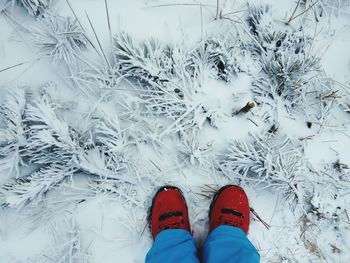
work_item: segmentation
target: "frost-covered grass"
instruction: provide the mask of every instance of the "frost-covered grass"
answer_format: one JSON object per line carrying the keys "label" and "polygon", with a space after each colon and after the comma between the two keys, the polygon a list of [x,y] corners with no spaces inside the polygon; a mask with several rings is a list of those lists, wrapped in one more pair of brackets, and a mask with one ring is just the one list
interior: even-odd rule
{"label": "frost-covered grass", "polygon": [[86,49],[87,44],[87,40],[76,19],[72,19],[71,17],[64,17],[46,14],[44,18],[39,18],[40,22],[39,27],[31,29],[32,39],[33,43],[40,49],[42,53],[52,58],[53,62],[57,64],[62,61],[66,64],[69,65],[75,62],[78,56],[80,56],[79,51]]}
{"label": "frost-covered grass", "polygon": [[1,4],[14,6],[15,5],[17,5],[24,8],[28,13],[29,15],[38,16],[44,13],[49,7],[51,3],[51,0],[2,0]]}
{"label": "frost-covered grass", "polygon": [[[199,6],[200,38],[191,41],[186,38],[168,41],[155,37],[144,38],[126,30],[115,30],[112,24],[116,9],[108,8],[109,2],[100,1],[93,16],[84,14],[86,22],[74,5],[66,7],[72,14],[43,12],[50,2],[42,1],[16,1],[38,18],[23,26],[9,23],[21,38],[58,76],[37,87],[17,80],[15,86],[5,85],[0,91],[0,170],[5,176],[0,181],[1,217],[9,228],[0,226],[0,247],[6,236],[16,241],[15,223],[8,223],[13,218],[19,218],[26,229],[32,229],[46,247],[25,252],[10,241],[0,256],[6,262],[109,262],[117,260],[115,251],[124,262],[141,262],[151,242],[147,228],[147,210],[155,188],[165,184],[174,184],[184,189],[190,208],[195,236],[201,243],[206,233],[208,204],[216,189],[227,183],[239,184],[247,189],[253,209],[272,227],[265,227],[254,214],[249,237],[261,252],[263,262],[346,262],[349,257],[349,208],[350,164],[348,159],[349,139],[349,84],[328,74],[318,42],[327,44],[332,35],[318,32],[319,25],[333,27],[329,22],[347,13],[339,11],[337,15],[327,13],[336,8],[326,0],[314,5],[308,1],[293,3],[285,16],[279,15],[275,5],[234,5],[224,1],[217,1],[211,10],[209,5]],[[0,67],[0,75],[14,69]],[[177,4],[163,8],[190,8]],[[347,7],[346,1],[339,1],[339,7]],[[45,239],[42,231],[49,231]],[[20,17],[14,17],[13,21],[20,21]],[[6,12],[7,18],[13,13]]]}

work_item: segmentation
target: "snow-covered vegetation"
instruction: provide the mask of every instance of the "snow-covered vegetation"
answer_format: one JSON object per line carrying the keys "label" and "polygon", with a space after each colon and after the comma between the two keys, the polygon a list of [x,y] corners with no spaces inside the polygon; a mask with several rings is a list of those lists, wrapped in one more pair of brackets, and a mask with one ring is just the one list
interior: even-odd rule
{"label": "snow-covered vegetation", "polygon": [[262,262],[350,262],[350,256],[350,72],[350,0],[249,1],[212,0],[183,2],[179,1],[137,0],[52,1],[46,0],[0,0],[0,262],[142,262],[151,242],[151,236],[147,229],[147,211],[155,190],[166,183],[183,188],[189,205],[194,234],[200,244],[206,236],[208,206],[215,190],[226,184],[239,184],[247,190],[254,213],[249,237],[261,254]]}

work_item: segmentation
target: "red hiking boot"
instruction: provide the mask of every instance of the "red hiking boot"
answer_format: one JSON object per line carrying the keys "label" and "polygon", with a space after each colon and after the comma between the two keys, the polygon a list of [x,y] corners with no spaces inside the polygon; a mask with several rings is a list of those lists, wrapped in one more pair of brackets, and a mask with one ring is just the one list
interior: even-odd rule
{"label": "red hiking boot", "polygon": [[237,227],[243,230],[247,234],[249,229],[250,219],[250,209],[248,200],[247,196],[245,192],[241,187],[233,185],[228,185],[223,187],[216,193],[210,206],[209,215],[209,221],[210,225],[209,232],[210,232],[220,225],[227,225]]}
{"label": "red hiking boot", "polygon": [[149,219],[150,229],[154,239],[160,231],[167,229],[182,229],[186,230],[190,232],[191,231],[190,227],[187,204],[181,190],[176,187],[172,186],[165,186],[161,187],[155,195],[153,199],[152,205],[150,209]]}

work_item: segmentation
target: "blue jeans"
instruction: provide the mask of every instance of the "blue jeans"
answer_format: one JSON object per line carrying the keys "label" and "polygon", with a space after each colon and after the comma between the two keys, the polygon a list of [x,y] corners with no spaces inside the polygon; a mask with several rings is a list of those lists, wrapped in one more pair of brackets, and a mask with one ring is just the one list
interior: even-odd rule
{"label": "blue jeans", "polygon": [[[202,262],[207,263],[256,263],[260,261],[260,257],[256,249],[248,239],[244,232],[240,229],[235,227],[223,225],[218,227],[211,232],[204,244],[202,256]],[[157,235],[153,245],[146,257],[145,263],[199,263],[200,261],[197,255],[197,250],[195,241],[192,236],[188,231],[180,229],[169,229],[161,232]]]}

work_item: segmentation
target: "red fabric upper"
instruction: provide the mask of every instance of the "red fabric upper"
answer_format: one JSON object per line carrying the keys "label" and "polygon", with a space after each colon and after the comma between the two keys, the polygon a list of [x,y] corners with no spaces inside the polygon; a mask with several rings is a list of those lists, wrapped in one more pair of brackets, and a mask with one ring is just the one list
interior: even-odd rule
{"label": "red fabric upper", "polygon": [[153,238],[155,238],[160,231],[167,229],[182,229],[186,230],[191,231],[190,226],[187,206],[184,197],[179,189],[175,187],[171,186],[165,186],[158,191],[153,199],[153,201],[150,213],[150,226]]}
{"label": "red fabric upper", "polygon": [[249,229],[250,219],[250,209],[248,200],[247,196],[245,192],[241,187],[232,185],[228,185],[220,189],[216,196],[214,198],[212,202],[209,214],[210,232],[220,225],[228,225],[240,228],[247,234]]}

